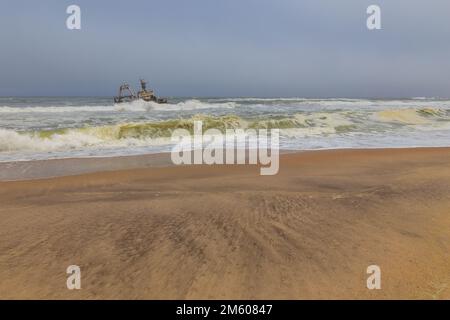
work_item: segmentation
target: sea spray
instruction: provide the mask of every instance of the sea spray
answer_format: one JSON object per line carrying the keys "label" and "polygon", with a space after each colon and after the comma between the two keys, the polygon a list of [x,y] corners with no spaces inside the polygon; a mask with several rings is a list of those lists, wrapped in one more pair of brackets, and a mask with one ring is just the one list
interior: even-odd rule
{"label": "sea spray", "polygon": [[448,146],[450,139],[450,101],[437,99],[378,100],[352,99],[258,98],[170,98],[171,104],[161,105],[140,101],[115,105],[107,98],[32,97],[28,98],[1,97],[0,102],[0,161],[58,158],[63,157],[110,156],[161,152],[170,151],[173,143],[169,140],[174,130],[185,129],[193,135],[194,121],[203,121],[204,130],[216,129],[223,133],[228,129],[263,130],[280,129],[280,148],[285,149],[302,150],[340,148],[364,148],[426,146]]}

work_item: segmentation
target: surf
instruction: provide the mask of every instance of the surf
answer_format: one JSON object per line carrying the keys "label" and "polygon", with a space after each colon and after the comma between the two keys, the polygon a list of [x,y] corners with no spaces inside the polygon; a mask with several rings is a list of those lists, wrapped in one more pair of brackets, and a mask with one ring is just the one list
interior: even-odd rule
{"label": "surf", "polygon": [[186,129],[193,135],[194,121],[202,121],[205,130],[216,129],[222,132],[228,129],[280,129],[280,148],[296,150],[338,148],[362,148],[404,146],[446,146],[450,140],[450,101],[435,99],[378,100],[364,99],[255,98],[171,98],[167,104],[158,104],[151,101],[136,100],[113,105],[110,98],[48,98],[0,98],[0,161],[24,159],[82,156],[122,155],[160,152],[170,150],[170,137],[174,130]]}

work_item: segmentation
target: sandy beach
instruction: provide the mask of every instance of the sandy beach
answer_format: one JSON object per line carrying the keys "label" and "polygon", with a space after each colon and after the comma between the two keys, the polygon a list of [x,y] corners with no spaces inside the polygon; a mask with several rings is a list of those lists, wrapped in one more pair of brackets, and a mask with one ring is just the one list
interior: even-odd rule
{"label": "sandy beach", "polygon": [[[75,175],[43,179],[52,169],[50,160],[33,166],[26,181],[0,181],[0,299],[276,299],[450,299],[450,148],[421,148],[414,149],[336,150],[281,154],[279,175],[259,176],[259,166],[166,166],[161,159],[155,167],[135,158],[122,159],[122,166],[100,159],[90,159],[90,171],[106,171],[80,174],[76,169],[82,160],[59,160],[54,170]],[[82,290],[66,289],[66,267],[77,264],[81,268]],[[380,266],[382,274],[382,290],[368,290],[366,268],[373,264]],[[17,168],[26,166],[22,174],[30,171],[26,162],[1,167],[4,177],[19,177]]]}

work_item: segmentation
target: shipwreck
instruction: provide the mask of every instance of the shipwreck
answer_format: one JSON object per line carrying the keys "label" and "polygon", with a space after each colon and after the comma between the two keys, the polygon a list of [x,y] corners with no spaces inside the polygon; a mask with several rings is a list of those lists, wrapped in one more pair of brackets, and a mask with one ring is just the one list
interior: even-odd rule
{"label": "shipwreck", "polygon": [[146,90],[146,80],[140,79],[141,90],[136,93],[134,91],[129,85],[125,83],[120,86],[118,96],[114,97],[114,102],[116,103],[129,102],[137,100],[141,100],[149,102],[153,102],[161,104],[167,103],[167,99],[158,97],[154,94],[153,90]]}

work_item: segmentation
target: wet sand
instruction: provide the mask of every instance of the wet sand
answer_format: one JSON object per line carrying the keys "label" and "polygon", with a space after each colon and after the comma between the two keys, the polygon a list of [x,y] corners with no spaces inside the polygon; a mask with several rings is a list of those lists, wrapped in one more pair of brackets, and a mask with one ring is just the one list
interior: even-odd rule
{"label": "wet sand", "polygon": [[77,175],[96,172],[103,172],[110,171],[162,167],[173,166],[172,162],[170,158],[170,153],[153,154],[134,156],[108,157],[75,158],[28,161],[0,162],[0,181],[34,180],[38,179]]}
{"label": "wet sand", "polygon": [[[313,298],[450,299],[450,148],[420,149],[352,150],[317,151],[282,155],[279,174],[275,176],[259,176],[259,166],[215,166],[153,167],[153,162],[141,169],[128,167],[125,158],[111,171],[46,179],[0,182],[0,298],[91,299],[309,299]],[[67,290],[65,269],[70,265],[81,266],[81,290]],[[379,265],[382,273],[381,290],[368,290],[366,268],[373,264]],[[82,160],[58,161],[61,170],[71,167],[75,175]],[[92,171],[105,169],[94,158]],[[35,162],[32,172],[40,173]]]}

